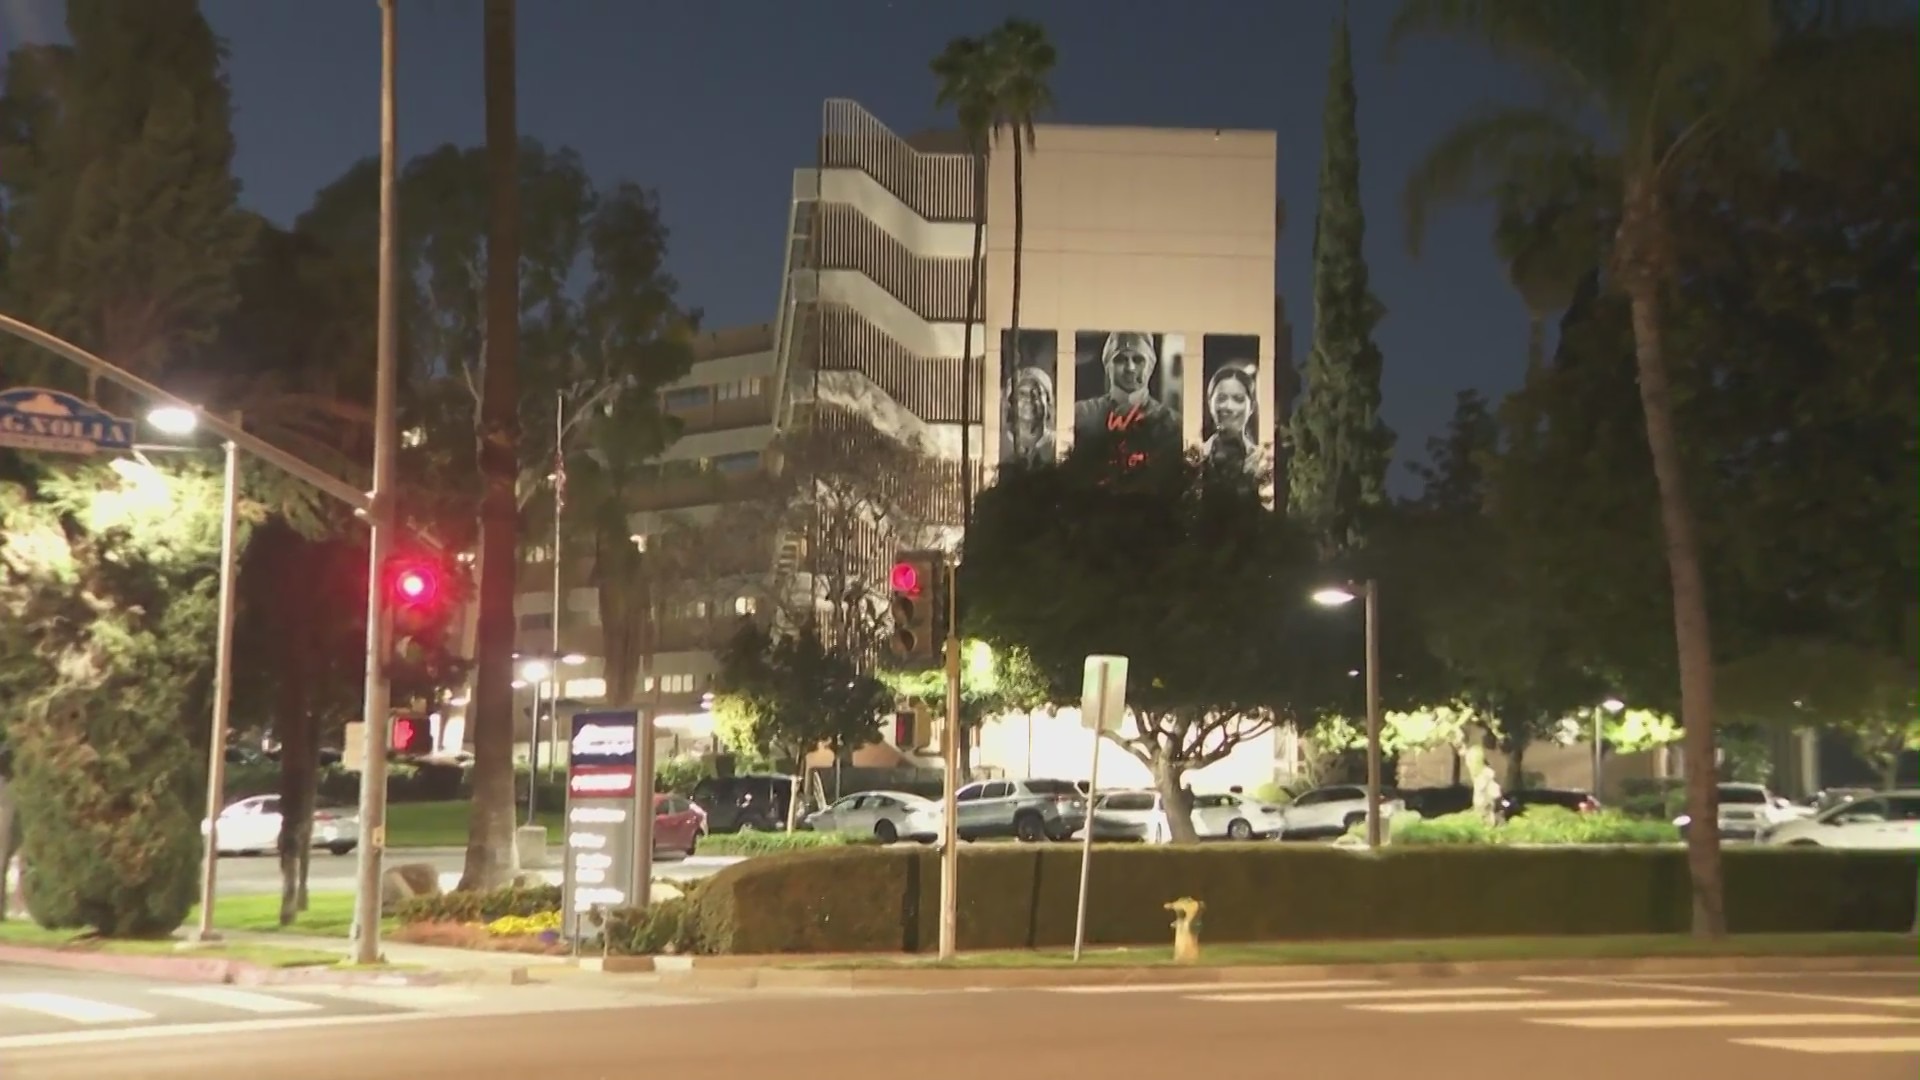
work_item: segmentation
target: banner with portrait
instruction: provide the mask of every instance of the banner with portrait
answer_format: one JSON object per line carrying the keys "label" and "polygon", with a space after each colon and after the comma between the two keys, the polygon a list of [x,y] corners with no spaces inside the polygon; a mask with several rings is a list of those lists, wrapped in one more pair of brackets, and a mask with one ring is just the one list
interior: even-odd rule
{"label": "banner with portrait", "polygon": [[1074,430],[1076,442],[1090,441],[1103,433],[1125,433],[1128,442],[1140,448],[1163,447],[1178,453],[1182,438],[1183,373],[1187,338],[1182,334],[1159,334],[1130,330],[1082,331],[1075,334],[1075,383]]}
{"label": "banner with portrait", "polygon": [[1260,338],[1256,335],[1206,334],[1202,341],[1201,451],[1208,461],[1218,466],[1242,468],[1258,477],[1268,468],[1266,449],[1269,442],[1264,424],[1269,421],[1260,408],[1259,379]]}
{"label": "banner with portrait", "polygon": [[1016,342],[1013,330],[1002,331],[999,380],[1000,385],[999,458],[1001,464],[1046,465],[1056,462],[1058,395],[1058,331],[1021,329]]}

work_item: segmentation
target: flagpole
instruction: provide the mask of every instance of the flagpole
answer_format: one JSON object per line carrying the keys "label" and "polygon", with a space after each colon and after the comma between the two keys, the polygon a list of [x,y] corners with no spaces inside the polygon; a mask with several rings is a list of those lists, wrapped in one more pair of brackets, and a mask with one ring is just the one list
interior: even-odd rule
{"label": "flagpole", "polygon": [[553,774],[557,759],[558,741],[558,709],[561,696],[560,670],[563,664],[561,649],[561,617],[563,609],[562,544],[562,518],[564,513],[566,480],[564,449],[565,415],[563,391],[555,391],[555,452],[553,478],[554,504],[552,571],[552,612],[550,620],[552,689],[549,695],[549,746],[548,765],[549,777]]}

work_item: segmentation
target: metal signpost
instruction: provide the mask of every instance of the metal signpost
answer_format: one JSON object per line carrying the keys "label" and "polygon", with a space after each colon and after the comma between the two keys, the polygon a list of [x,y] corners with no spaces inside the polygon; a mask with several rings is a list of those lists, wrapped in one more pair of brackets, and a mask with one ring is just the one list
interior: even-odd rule
{"label": "metal signpost", "polygon": [[563,932],[572,941],[581,938],[581,917],[597,909],[631,907],[639,764],[639,714],[634,710],[579,713],[572,718],[564,826],[563,903]]}
{"label": "metal signpost", "polygon": [[26,450],[90,455],[100,451],[131,451],[134,444],[134,421],[114,416],[78,397],[61,391],[35,387],[24,387],[0,391],[0,445]]}
{"label": "metal signpost", "polygon": [[1124,712],[1128,661],[1125,656],[1088,656],[1085,663],[1081,712],[1082,725],[1092,733],[1092,747],[1083,840],[1073,955],[1075,962],[1081,958],[1084,944],[1090,880],[1090,867],[1095,828],[1094,807],[1097,798],[1099,752],[1104,732],[1117,731]]}

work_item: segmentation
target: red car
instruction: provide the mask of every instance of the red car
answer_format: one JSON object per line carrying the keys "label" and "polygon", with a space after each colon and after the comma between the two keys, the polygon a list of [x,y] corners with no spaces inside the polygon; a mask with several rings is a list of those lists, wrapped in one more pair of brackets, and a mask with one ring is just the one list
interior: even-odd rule
{"label": "red car", "polygon": [[663,793],[655,795],[654,847],[655,853],[678,853],[690,856],[695,853],[699,838],[706,833],[706,814],[684,795]]}

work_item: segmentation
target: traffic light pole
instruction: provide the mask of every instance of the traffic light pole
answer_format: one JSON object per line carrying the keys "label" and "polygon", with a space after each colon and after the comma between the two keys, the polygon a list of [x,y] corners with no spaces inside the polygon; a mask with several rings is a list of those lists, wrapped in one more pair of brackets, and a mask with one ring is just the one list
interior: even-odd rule
{"label": "traffic light pole", "polygon": [[958,870],[957,791],[959,783],[958,754],[962,734],[960,730],[961,694],[961,654],[957,612],[957,569],[954,561],[946,560],[943,567],[947,578],[948,622],[945,647],[946,715],[942,739],[943,775],[943,802],[940,887],[939,958],[944,961],[953,960],[957,947],[957,884]]}
{"label": "traffic light pole", "polygon": [[391,618],[385,596],[384,568],[392,547],[395,518],[394,505],[395,400],[398,334],[396,38],[395,0],[380,0],[382,50],[380,198],[376,374],[372,492],[367,517],[370,527],[369,552],[367,646],[364,704],[365,759],[361,776],[360,819],[353,940],[354,962],[367,965],[379,963],[383,859],[385,836],[389,688],[386,667]]}

